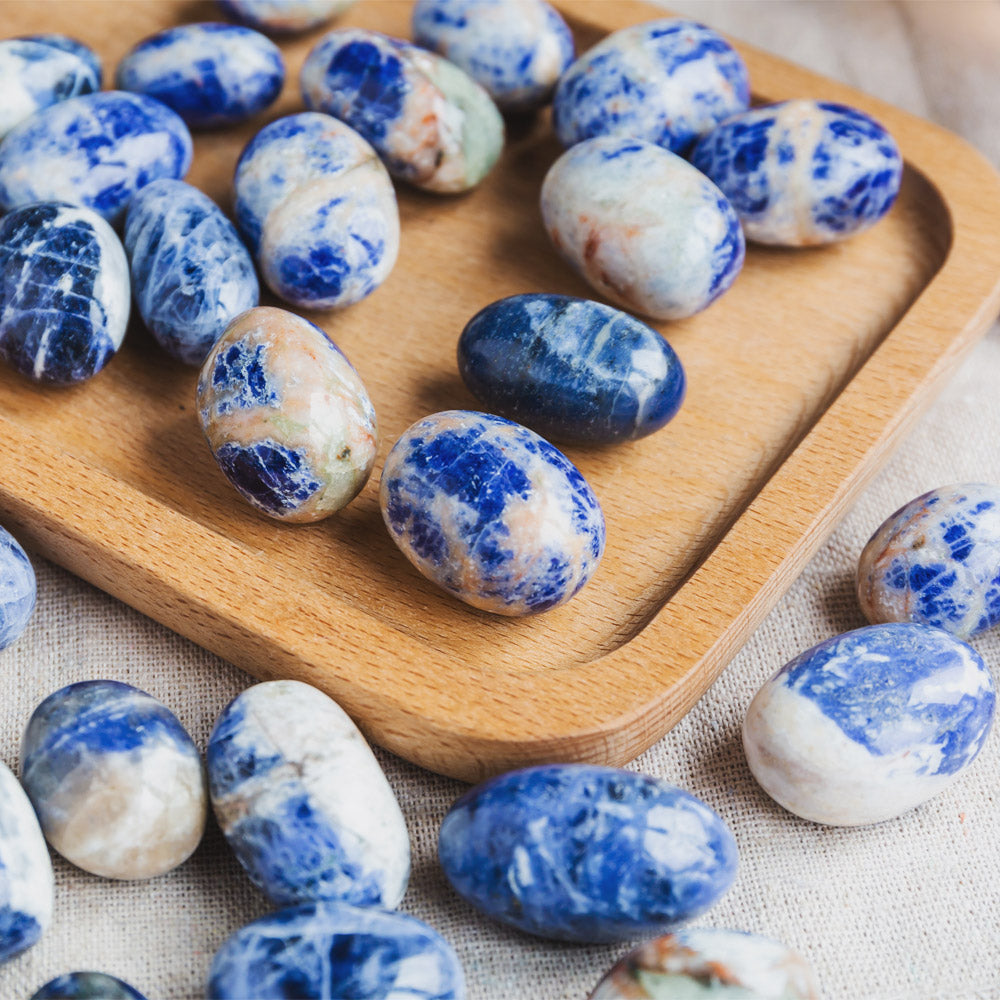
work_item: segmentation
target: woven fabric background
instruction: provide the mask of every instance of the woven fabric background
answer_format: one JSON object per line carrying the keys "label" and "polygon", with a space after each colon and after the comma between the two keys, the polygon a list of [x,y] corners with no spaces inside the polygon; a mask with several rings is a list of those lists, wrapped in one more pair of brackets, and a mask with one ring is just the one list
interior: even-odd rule
{"label": "woven fabric background", "polygon": [[[773,804],[753,783],[738,743],[741,717],[759,685],[794,654],[828,636],[864,624],[853,597],[853,566],[868,535],[894,509],[928,488],[963,481],[1000,482],[1000,329],[999,325],[986,336],[935,404],[732,664],[684,721],[632,766],[684,786],[710,803],[731,824],[742,854],[736,886],[698,925],[747,929],[781,939],[810,957],[827,997],[837,1000],[965,1000],[1000,997],[1000,734],[995,732],[970,772],[934,801],[873,829],[832,829],[799,821]],[[935,2],[786,2],[782,0],[682,1],[669,6],[832,77],[840,78],[962,133],[1000,165],[1000,6],[994,0]],[[55,922],[38,946],[0,969],[0,1000],[26,1000],[46,979],[73,969],[101,969],[124,978],[153,1000],[201,997],[211,956],[228,934],[269,908],[246,880],[214,824],[191,861],[167,876],[145,883],[116,883],[85,875],[57,857]],[[38,613],[21,641],[0,655],[0,759],[17,769],[20,735],[33,708],[48,693],[69,682],[105,676],[135,684],[166,702],[202,747],[223,705],[252,681],[248,676],[52,565],[36,559],[39,585]],[[412,833],[414,871],[402,909],[431,923],[455,945],[467,972],[469,1000],[582,1000],[623,948],[558,946],[505,930],[480,917],[448,891],[435,862],[437,825],[462,786],[379,753],[403,807]],[[992,668],[1000,671],[1000,633],[974,641]]]}

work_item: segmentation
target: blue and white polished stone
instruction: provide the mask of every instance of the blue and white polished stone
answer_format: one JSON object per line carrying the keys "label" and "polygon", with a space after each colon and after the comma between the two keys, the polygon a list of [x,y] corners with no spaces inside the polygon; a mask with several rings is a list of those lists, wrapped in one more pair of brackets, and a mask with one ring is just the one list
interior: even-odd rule
{"label": "blue and white polished stone", "polygon": [[207,195],[179,180],[160,179],[141,189],[130,203],[126,218],[124,241],[131,265],[132,285],[139,310],[146,326],[167,353],[186,364],[200,365],[233,317],[259,304],[259,286],[252,260],[233,224]]}
{"label": "blue and white polished stone", "polygon": [[573,61],[575,53],[572,33],[559,13],[543,0],[416,0],[412,14],[413,38],[418,45],[437,52],[462,69],[486,89],[501,110],[515,112],[534,110],[549,102],[558,79]]}
{"label": "blue and white polished stone", "polygon": [[805,819],[840,827],[882,822],[916,806],[951,784],[976,757],[988,736],[994,713],[995,697],[992,678],[981,658],[972,648],[942,630],[919,624],[894,623],[865,627],[825,641],[797,656],[762,687],[751,703],[743,724],[743,743],[750,769],[761,787],[784,808]]}
{"label": "blue and white polished stone", "polygon": [[784,246],[806,246],[836,242],[869,228],[889,211],[899,191],[903,167],[901,154],[891,135],[870,116],[844,105],[806,100],[794,100],[745,112],[726,120],[698,141],[690,160],[727,195],[740,218],[746,237],[755,242]]}
{"label": "blue and white polished stone", "polygon": [[34,944],[48,926],[52,915],[54,886],[52,866],[42,833],[30,801],[14,775],[6,765],[0,762],[0,965]]}
{"label": "blue and white polished stone", "polygon": [[23,548],[7,530],[0,526],[0,650],[10,646],[25,630],[34,610],[36,599],[36,579],[32,564]]}
{"label": "blue and white polished stone", "polygon": [[354,4],[355,0],[216,0],[218,6],[225,14],[250,27],[273,34],[291,34],[309,30],[322,24],[346,10]]}
{"label": "blue and white polished stone", "polygon": [[99,214],[86,208],[58,203],[39,203],[14,210],[0,220],[0,358],[34,381],[65,385],[86,380],[101,370],[121,345],[126,331],[131,299],[126,255],[117,235]]}
{"label": "blue and white polished stone", "polygon": [[52,32],[45,32],[36,34],[17,36],[23,40],[37,42],[53,47],[78,57],[90,68],[94,84],[93,90],[100,90],[103,74],[101,60],[97,53],[84,43],[64,34]]}
{"label": "blue and white polished stone", "polygon": [[220,827],[253,883],[280,907],[315,900],[338,900],[360,906],[396,907],[404,895],[410,870],[409,838],[404,819],[388,781],[360,731],[338,705],[318,689],[297,681],[275,681],[254,685],[229,704],[216,723],[207,748],[210,797]]}
{"label": "blue and white polished stone", "polygon": [[144,996],[124,981],[101,972],[86,971],[67,973],[49,981],[33,994],[30,1000],[147,1000]]}
{"label": "blue and white polished stone", "polygon": [[674,417],[684,398],[686,381],[681,362],[671,347],[656,331],[627,314],[604,304],[565,296],[539,293],[512,296],[490,304],[469,321],[458,342],[458,368],[467,387],[487,408],[527,426],[546,437],[562,441],[604,443],[634,439],[653,433]]}
{"label": "blue and white polished stone", "polygon": [[699,799],[657,778],[624,770],[588,765],[552,764],[508,772],[472,788],[457,800],[441,824],[438,857],[450,884],[466,901],[493,918],[539,936],[577,942],[619,941],[667,931],[711,907],[730,887],[737,869],[737,848],[731,832],[719,816]]}
{"label": "blue and white polished stone", "polygon": [[50,845],[69,861],[90,873],[116,879],[144,879],[163,874],[181,864],[197,847],[204,828],[208,799],[198,750],[175,716],[160,702],[130,685],[103,679],[68,685],[46,698],[31,715],[22,743],[22,781]]}
{"label": "blue and white polished stone", "polygon": [[253,116],[271,105],[280,94],[285,78],[284,62],[277,46],[263,35],[246,27],[217,23],[192,23],[166,29],[139,43],[125,55],[118,67],[116,79],[118,88],[157,99],[172,109],[191,127],[208,128],[231,125]]}
{"label": "blue and white polished stone", "polygon": [[658,145],[636,139],[605,137],[580,142],[562,155],[548,171],[541,190],[541,210],[545,226],[556,249],[600,294],[629,309],[660,319],[681,319],[704,309],[730,287],[744,265],[745,243],[738,217],[723,193],[688,162]]}
{"label": "blue and white polished stone", "polygon": [[380,505],[389,533],[402,552],[422,574],[456,597],[477,608],[506,616],[521,616],[541,612],[565,603],[584,586],[596,569],[605,548],[605,523],[598,499],[580,472],[559,450],[527,428],[500,417],[469,411],[444,411],[415,422],[399,439],[385,460],[380,487]]}
{"label": "blue and white polished stone", "polygon": [[206,995],[213,1000],[300,1000],[305,997],[318,1000],[465,1000],[464,972],[452,948],[436,931],[413,917],[372,908],[358,908],[343,903],[317,902],[290,908],[260,918],[233,934],[222,946],[213,960]]}
{"label": "blue and white polished stone", "polygon": [[738,53],[716,32],[691,20],[660,18],[611,33],[572,64],[559,81],[553,101],[553,127],[561,143],[567,147],[597,136],[643,139],[683,155],[696,138],[726,118],[749,107],[749,83],[747,69]]}
{"label": "blue and white polished stone", "polygon": [[106,91],[73,98],[45,108],[14,128],[0,143],[0,208],[7,210],[39,201],[60,201],[89,207],[114,224],[138,189],[160,177],[181,178],[186,174],[192,159],[192,141],[185,123],[165,105],[146,96],[118,91]]}

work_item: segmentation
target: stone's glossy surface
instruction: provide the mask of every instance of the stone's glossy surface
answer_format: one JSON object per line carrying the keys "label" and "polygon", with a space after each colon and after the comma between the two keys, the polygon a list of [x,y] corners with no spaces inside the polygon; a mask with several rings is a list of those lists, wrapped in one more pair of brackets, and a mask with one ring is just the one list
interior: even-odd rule
{"label": "stone's glossy surface", "polygon": [[361,28],[330,31],[311,51],[301,71],[302,96],[307,107],[331,114],[354,128],[374,147],[393,176],[435,193],[456,193],[472,188],[481,181],[498,159],[503,144],[504,130],[502,117],[486,91],[462,70],[436,54],[379,33]]}
{"label": "stone's glossy surface", "polygon": [[229,704],[216,723],[207,748],[210,797],[220,827],[253,882],[278,906],[327,899],[394,909],[403,897],[409,876],[410,850],[406,823],[387,780],[362,734],[338,705],[318,689],[297,681],[275,681],[254,685]]}
{"label": "stone's glossy surface", "polygon": [[321,902],[302,905],[265,916],[241,928],[222,945],[212,964],[206,995],[214,1000],[284,1000],[348,1000],[463,1000],[465,993],[463,971],[450,945],[431,928],[411,916],[369,908],[358,908],[342,903]]}
{"label": "stone's glossy surface", "polygon": [[566,152],[549,169],[540,194],[544,224],[556,248],[599,293],[629,309],[660,319],[680,319],[701,311],[731,286],[742,266],[746,247],[737,215],[720,190],[686,161],[657,145],[635,139],[606,137],[583,141]]}
{"label": "stone's glossy surface", "polygon": [[116,78],[119,89],[143,94],[161,101],[172,109],[192,127],[209,128],[229,125],[253,116],[276,101],[284,82],[285,69],[280,50],[265,36],[246,27],[216,23],[192,23],[166,29],[138,43],[123,58],[118,67]]}
{"label": "stone's glossy surface", "polygon": [[259,287],[253,263],[234,226],[208,196],[182,181],[161,179],[141,189],[130,203],[126,219],[124,242],[131,264],[132,285],[139,311],[147,327],[167,353],[188,365],[200,365],[231,319],[259,303]]}
{"label": "stone's glossy surface", "polygon": [[739,54],[716,32],[693,21],[668,18],[643,23],[609,34],[577,60],[560,79],[553,101],[553,126],[560,141],[566,147],[599,136],[642,139],[683,154],[696,138],[729,116],[749,107],[749,84],[747,70]]}
{"label": "stone's glossy surface", "polygon": [[596,302],[551,294],[525,294],[502,299],[489,305],[469,321],[458,342],[458,367],[466,386],[488,408],[528,426],[544,436],[563,441],[605,443],[642,437],[662,427],[677,413],[685,393],[685,374],[676,353],[656,331],[617,309]]}
{"label": "stone's glossy surface", "polygon": [[412,15],[413,37],[418,45],[437,52],[462,69],[486,90],[501,109],[514,112],[534,110],[549,101],[559,78],[572,62],[575,53],[572,33],[560,15],[545,0],[416,0]]}
{"label": "stone's glossy surface", "polygon": [[90,68],[94,85],[92,90],[99,90],[102,82],[102,67],[100,57],[90,47],[76,39],[61,33],[47,32],[37,34],[18,36],[20,40],[36,42],[50,46],[78,57]]}
{"label": "stone's glossy surface", "polygon": [[863,550],[858,564],[857,587],[861,609],[871,623],[914,621],[938,627],[963,639],[1000,624],[1000,486],[972,483],[938,488],[921,495],[898,510],[879,527]]}
{"label": "stone's glossy surface", "polygon": [[10,646],[25,630],[34,610],[36,599],[36,580],[33,567],[24,549],[8,531],[0,526],[0,650]]}
{"label": "stone's glossy surface", "polygon": [[275,34],[285,34],[306,31],[322,24],[351,7],[356,0],[217,0],[218,6],[225,14],[253,28]]}
{"label": "stone's glossy surface", "polygon": [[0,221],[0,357],[22,374],[38,382],[68,384],[83,381],[100,372],[120,346],[126,331],[130,305],[128,262],[117,235],[98,213],[85,208],[59,203],[39,203],[13,210]]}
{"label": "stone's glossy surface", "polygon": [[39,201],[61,201],[89,207],[111,222],[117,221],[138,189],[160,177],[181,178],[187,173],[192,157],[192,139],[183,121],[165,105],[143,95],[114,91],[106,91],[73,98],[43,109],[13,129],[0,144],[0,208],[7,210]]}
{"label": "stone's glossy surface", "polygon": [[14,775],[6,765],[0,762],[0,965],[34,944],[49,925],[52,914],[54,885],[52,868],[45,842],[30,801]]}
{"label": "stone's glossy surface", "polygon": [[653,776],[593,765],[551,764],[508,772],[470,789],[456,801],[440,826],[438,858],[451,885],[465,900],[495,919],[543,937],[580,942],[610,942],[663,932],[694,917],[715,903],[731,885],[737,868],[737,848],[731,833],[719,816],[699,799]]}
{"label": "stone's glossy surface", "polygon": [[124,981],[101,972],[85,971],[68,973],[55,978],[44,985],[32,996],[31,1000],[147,1000],[144,996]]}
{"label": "stone's glossy surface", "polygon": [[235,171],[236,219],[260,265],[264,280],[277,295],[304,308],[338,308],[348,306],[367,296],[387,278],[396,260],[399,246],[399,216],[391,180],[372,147],[348,126],[328,115],[306,112],[277,120],[260,131],[242,153]]}
{"label": "stone's glossy surface", "polygon": [[801,246],[830,243],[867,229],[886,214],[896,199],[902,176],[902,157],[894,140],[880,124],[861,112],[843,105],[806,100],[796,100],[754,109],[728,119],[699,140],[691,155],[691,162],[725,192],[739,215],[747,239],[767,244]]}
{"label": "stone's glossy surface", "polygon": [[769,680],[754,697],[743,723],[743,743],[750,769],[764,790],[788,811],[814,822],[843,826],[883,822],[919,804],[951,784],[975,758],[989,733],[996,699],[991,675],[976,651],[942,630],[918,624],[894,623],[866,627],[829,639],[800,654]]}
{"label": "stone's glossy surface", "polygon": [[391,536],[406,557],[425,576],[456,597],[480,609],[509,617],[542,612],[568,601],[591,578],[603,553],[606,527],[598,500],[580,472],[561,452],[531,430],[500,417],[469,411],[445,411],[417,421],[401,435],[385,461],[380,488],[380,506]]}
{"label": "stone's glossy surface", "polygon": [[198,384],[197,402],[201,426],[221,470],[247,501],[269,516],[291,522],[311,522],[329,516],[349,503],[367,483],[377,451],[376,414],[360,377],[343,354],[322,330],[300,316],[263,306],[240,315],[227,328],[203,364]]}
{"label": "stone's glossy surface", "polygon": [[23,784],[39,818],[46,840],[66,859],[89,873],[117,879],[144,879],[164,874],[184,862],[199,844],[206,818],[207,798],[200,758],[194,743],[173,714],[155,698],[127,684],[106,680],[95,680],[70,685],[49,695],[31,715],[22,744]]}
{"label": "stone's glossy surface", "polygon": [[679,1000],[702,997],[735,1000],[818,1000],[820,994],[812,971],[803,958],[781,943],[761,936],[731,930],[692,928],[657,938],[633,950],[614,966],[591,993],[589,1000]]}

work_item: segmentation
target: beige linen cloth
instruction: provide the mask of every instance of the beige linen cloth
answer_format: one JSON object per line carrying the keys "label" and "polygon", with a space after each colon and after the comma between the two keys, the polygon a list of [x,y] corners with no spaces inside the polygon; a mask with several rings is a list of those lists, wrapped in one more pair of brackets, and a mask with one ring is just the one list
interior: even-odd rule
{"label": "beige linen cloth", "polygon": [[[738,743],[741,718],[758,685],[797,652],[833,634],[864,624],[852,594],[852,568],[869,533],[894,509],[928,488],[963,481],[1000,481],[1000,327],[994,327],[785,597],[695,709],[666,737],[631,766],[683,786],[709,802],[733,828],[741,853],[739,876],[730,893],[696,924],[758,932],[781,940],[809,956],[827,997],[871,1000],[1000,998],[1000,732],[995,732],[970,772],[937,799],[895,820],[867,829],[829,829],[798,820],[774,805],[753,783]],[[953,128],[1000,164],[1000,5],[993,0],[937,2],[684,2],[670,7]],[[246,879],[213,824],[192,860],[168,876],[144,883],[118,883],[90,877],[55,857],[56,897],[54,923],[38,946],[0,969],[0,1000],[25,1000],[48,978],[75,969],[100,969],[124,978],[152,1000],[201,997],[211,956],[230,932],[270,909]],[[20,642],[0,655],[0,758],[17,768],[20,736],[31,710],[46,695],[63,684],[102,676],[130,682],[160,698],[174,710],[203,749],[217,713],[251,678],[54,566],[36,560],[40,595],[34,621]],[[413,834],[413,878],[402,909],[432,924],[454,944],[465,967],[469,1000],[582,1000],[624,947],[557,946],[506,930],[477,915],[447,889],[434,858],[439,821],[463,786],[379,753]],[[992,668],[1000,672],[1000,631],[974,641]]]}

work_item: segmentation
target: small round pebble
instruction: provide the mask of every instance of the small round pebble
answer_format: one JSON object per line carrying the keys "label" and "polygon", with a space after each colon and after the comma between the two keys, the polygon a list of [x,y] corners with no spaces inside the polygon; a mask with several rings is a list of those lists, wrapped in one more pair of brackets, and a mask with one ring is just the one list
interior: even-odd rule
{"label": "small round pebble", "polygon": [[24,549],[6,529],[0,527],[0,649],[4,649],[17,640],[26,628],[34,611],[36,599],[36,579],[33,567]]}
{"label": "small round pebble", "polygon": [[991,674],[976,651],[942,630],[915,623],[868,626],[827,640],[799,655],[766,682],[752,701],[743,724],[743,743],[750,770],[763,789],[785,809],[807,820],[839,827],[882,822],[918,805],[950,785],[976,757],[990,732],[996,699]]}
{"label": "small round pebble", "polygon": [[198,381],[197,404],[202,430],[223,473],[248,502],[267,515],[280,520],[301,523],[317,521],[339,511],[361,491],[371,472],[377,451],[377,429],[375,413],[366,390],[355,369],[322,329],[302,318],[279,309],[262,307],[243,313],[230,324],[205,361]]}
{"label": "small round pebble", "polygon": [[64,974],[49,981],[32,996],[30,1000],[147,1000],[144,996],[124,981],[105,973],[92,971],[82,971]]}
{"label": "small round pebble", "polygon": [[743,265],[746,244],[737,215],[722,192],[690,164],[662,147],[636,139],[605,137],[579,143],[561,156],[548,171],[541,191],[541,210],[546,229],[557,250],[601,294],[628,309],[659,319],[681,319],[703,310],[731,286]]}
{"label": "small round pebble", "polygon": [[145,879],[166,873],[184,862],[199,844],[206,820],[207,797],[200,757],[192,740],[173,714],[155,698],[125,683],[96,679],[71,685],[50,694],[31,715],[22,744],[22,781],[50,845],[66,859],[89,873],[116,879]]}
{"label": "small round pebble", "polygon": [[222,12],[243,24],[259,30],[275,34],[291,34],[307,31],[324,23],[351,7],[356,0],[216,0]]}
{"label": "small round pebble", "polygon": [[505,616],[519,616],[542,612],[566,602],[583,587],[596,569],[605,547],[605,524],[599,502],[581,473],[559,450],[527,428],[500,417],[469,411],[444,411],[418,421],[405,431],[387,456],[382,475],[379,498],[383,517],[395,544],[422,574],[456,597],[477,608]]}
{"label": "small round pebble", "polygon": [[795,100],[751,110],[731,117],[700,139],[691,155],[691,161],[727,195],[740,218],[747,239],[761,243],[793,247],[825,244],[845,239],[872,226],[887,213],[897,197],[902,175],[902,156],[893,138],[878,122],[858,110],[839,104],[806,100]]}
{"label": "small round pebble", "polygon": [[214,128],[234,124],[261,112],[276,100],[284,84],[285,66],[277,45],[258,32],[242,26],[216,23],[192,23],[166,29],[140,42],[125,55],[118,67],[116,79],[118,88],[157,99],[172,109],[193,128]]}

